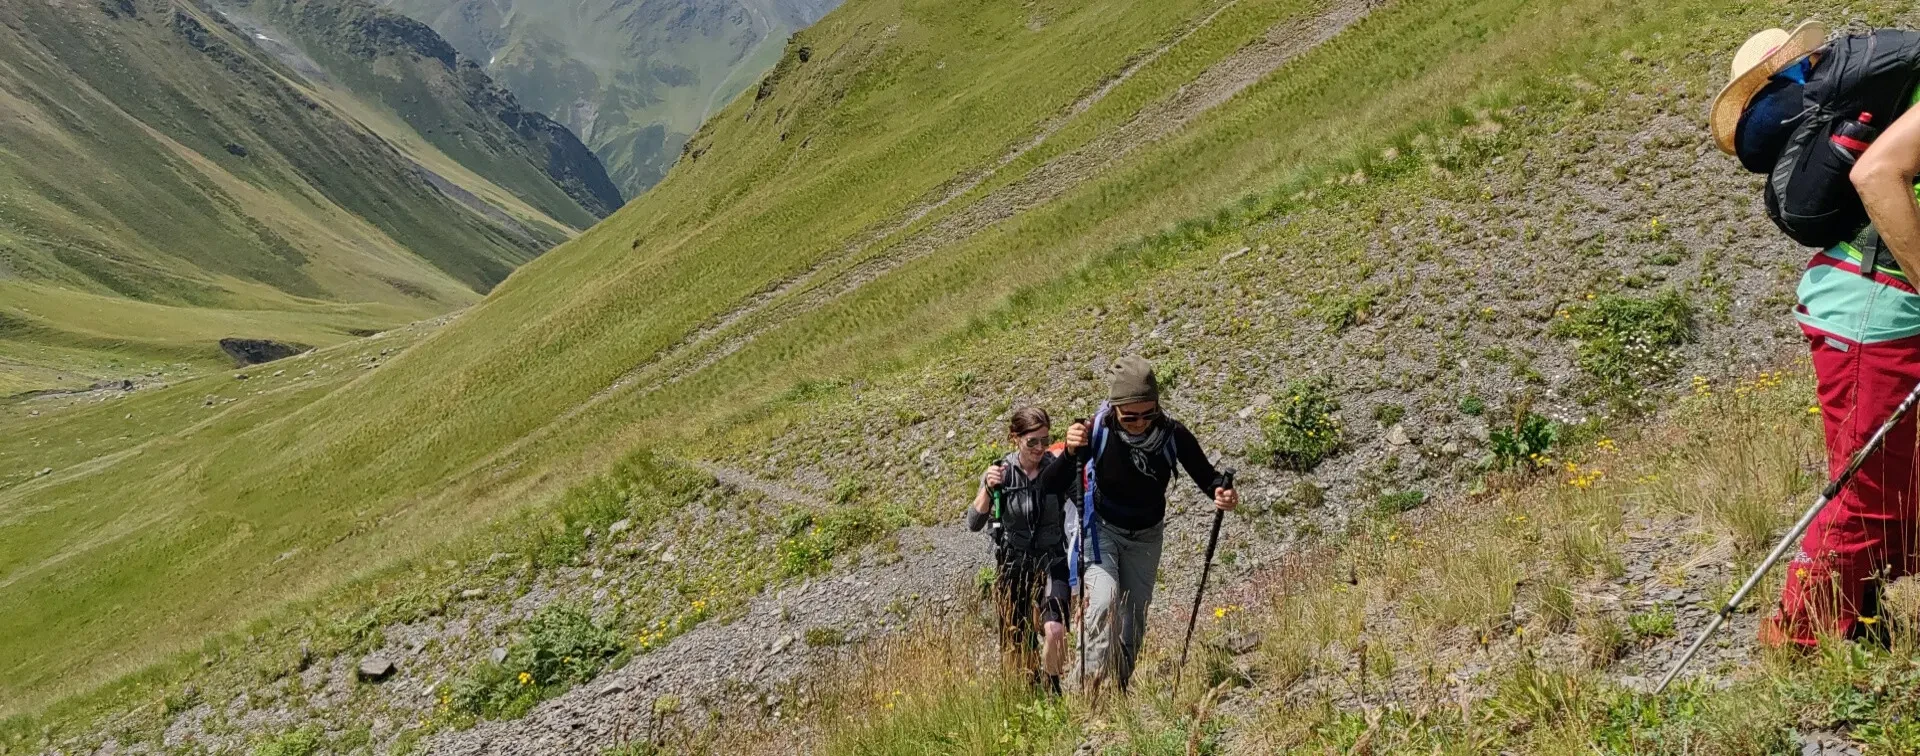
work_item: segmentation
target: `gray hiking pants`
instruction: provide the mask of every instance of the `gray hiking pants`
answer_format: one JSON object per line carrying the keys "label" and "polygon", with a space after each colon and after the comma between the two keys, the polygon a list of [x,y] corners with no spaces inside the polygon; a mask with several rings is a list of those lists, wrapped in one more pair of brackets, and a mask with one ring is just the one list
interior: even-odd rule
{"label": "gray hiking pants", "polygon": [[1147,611],[1152,601],[1161,554],[1165,522],[1146,529],[1135,531],[1120,530],[1102,521],[1097,524],[1099,536],[1100,564],[1088,564],[1084,577],[1088,602],[1084,631],[1086,635],[1084,651],[1090,672],[1107,675],[1124,688],[1131,677],[1146,628]]}

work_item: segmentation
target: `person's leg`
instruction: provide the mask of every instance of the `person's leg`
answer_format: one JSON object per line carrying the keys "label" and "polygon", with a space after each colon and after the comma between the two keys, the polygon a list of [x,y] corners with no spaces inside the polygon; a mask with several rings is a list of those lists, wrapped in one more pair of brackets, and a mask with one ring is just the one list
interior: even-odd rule
{"label": "person's leg", "polygon": [[1112,620],[1119,589],[1118,558],[1103,531],[1099,563],[1089,561],[1082,573],[1082,589],[1085,593],[1087,603],[1082,623],[1082,649],[1089,676],[1087,687],[1094,690],[1108,676],[1111,654],[1115,647]]}
{"label": "person's leg", "polygon": [[1118,612],[1120,647],[1116,667],[1116,679],[1123,690],[1127,687],[1143,644],[1148,612],[1152,602],[1161,553],[1164,524],[1151,529],[1134,533],[1124,538],[1116,537],[1124,553],[1119,579],[1123,608]]}
{"label": "person's leg", "polygon": [[1069,582],[1070,577],[1064,554],[1056,554],[1047,561],[1043,579],[1045,587],[1040,601],[1039,616],[1044,636],[1041,653],[1041,666],[1046,674],[1056,678],[1063,672],[1066,653],[1066,632],[1065,621],[1068,611],[1067,605],[1071,597]]}
{"label": "person's leg", "polygon": [[[1870,457],[1847,486],[1810,525],[1799,550],[1786,567],[1787,578],[1778,609],[1762,628],[1762,641],[1771,645],[1790,643],[1812,647],[1821,636],[1854,637],[1858,620],[1876,586],[1911,559],[1909,533],[1916,503],[1914,492],[1915,418],[1910,415],[1889,433],[1880,452]],[[1920,337],[1864,344],[1808,328],[1828,451],[1830,476],[1838,475],[1914,386],[1920,368]]]}
{"label": "person's leg", "polygon": [[1015,660],[1019,669],[1030,671],[1035,668],[1037,649],[1035,616],[1040,595],[1037,581],[1041,576],[1032,557],[1023,555],[1015,559],[1014,581],[1014,599],[1011,605],[1008,619],[1009,631],[1015,642],[1014,648]]}

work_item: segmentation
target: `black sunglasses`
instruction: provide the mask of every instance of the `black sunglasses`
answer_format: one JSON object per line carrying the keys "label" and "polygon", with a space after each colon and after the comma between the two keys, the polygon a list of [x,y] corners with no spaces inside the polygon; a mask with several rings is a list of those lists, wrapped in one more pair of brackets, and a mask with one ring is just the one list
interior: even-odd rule
{"label": "black sunglasses", "polygon": [[1158,407],[1141,413],[1131,413],[1115,408],[1116,418],[1123,423],[1134,423],[1148,421],[1157,421],[1164,417],[1164,413]]}

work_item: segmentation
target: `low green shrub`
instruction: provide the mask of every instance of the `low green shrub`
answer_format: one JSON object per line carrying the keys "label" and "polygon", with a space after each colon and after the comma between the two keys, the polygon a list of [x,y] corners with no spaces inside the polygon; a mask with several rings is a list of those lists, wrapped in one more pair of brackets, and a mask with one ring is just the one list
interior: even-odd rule
{"label": "low green shrub", "polygon": [[1410,511],[1418,507],[1426,501],[1427,496],[1425,492],[1420,490],[1405,490],[1381,494],[1377,500],[1377,506],[1383,512],[1391,514]]}
{"label": "low green shrub", "polygon": [[1299,472],[1310,471],[1325,459],[1339,452],[1344,447],[1341,423],[1334,415],[1340,408],[1339,402],[1333,398],[1331,381],[1323,378],[1292,381],[1283,398],[1263,418],[1261,425],[1262,437],[1248,449],[1253,457],[1266,460],[1283,469]]}
{"label": "low green shrub", "polygon": [[251,752],[252,756],[310,756],[319,753],[324,743],[320,727],[310,724],[299,728],[288,731],[256,746]]}
{"label": "low green shrub", "polygon": [[1523,409],[1510,427],[1492,429],[1489,433],[1489,450],[1497,469],[1528,469],[1545,466],[1559,435],[1559,426],[1547,418]]}
{"label": "low green shrub", "polygon": [[594,676],[627,650],[622,635],[611,627],[596,621],[585,607],[568,604],[554,604],[542,610],[529,621],[524,637],[508,648],[505,660],[484,662],[453,683],[442,699],[451,710],[482,717],[516,718],[534,704]]}
{"label": "low green shrub", "polygon": [[819,514],[798,510],[790,510],[785,519],[785,536],[776,549],[780,574],[787,577],[818,574],[827,570],[838,555],[879,539],[910,523],[911,518],[897,508],[860,505],[838,507]]}
{"label": "low green shrub", "polygon": [[1646,612],[1631,615],[1628,619],[1628,626],[1639,639],[1650,640],[1671,637],[1676,633],[1675,617],[1672,611],[1663,607],[1656,607]]}
{"label": "low green shrub", "polygon": [[1623,410],[1639,410],[1647,387],[1664,382],[1681,363],[1677,348],[1693,339],[1693,306],[1680,292],[1670,290],[1654,297],[1644,298],[1607,294],[1585,304],[1561,310],[1549,332],[1555,336],[1581,340],[1575,359],[1591,385],[1585,401],[1607,400]]}

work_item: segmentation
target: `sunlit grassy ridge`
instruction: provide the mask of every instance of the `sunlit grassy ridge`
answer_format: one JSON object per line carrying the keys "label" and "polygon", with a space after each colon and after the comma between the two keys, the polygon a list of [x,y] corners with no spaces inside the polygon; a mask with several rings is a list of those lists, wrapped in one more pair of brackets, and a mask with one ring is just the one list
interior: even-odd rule
{"label": "sunlit grassy ridge", "polygon": [[[1045,122],[1223,7],[1217,2],[1003,4],[875,2],[849,4],[795,40],[761,99],[747,94],[719,114],[666,183],[578,240],[524,268],[457,322],[362,379],[239,408],[167,443],[0,491],[0,537],[32,545],[0,576],[0,600],[20,609],[0,625],[1,699],[17,710],[137,667],[289,597],[314,595],[342,579],[442,542],[514,506],[532,504],[640,446],[702,453],[722,431],[726,445],[752,444],[765,404],[805,381],[836,381],[931,367],[943,353],[1038,313],[1088,305],[1086,298],[1124,297],[1143,277],[1210,256],[1219,238],[1306,204],[1297,191],[1353,170],[1421,122],[1477,124],[1460,106],[1471,93],[1494,105],[1528,83],[1511,74],[1542,69],[1557,75],[1684,18],[1730,34],[1795,7],[1646,9],[1599,2],[1410,2],[1384,7],[1215,108],[1062,179],[1058,193],[1022,182],[1043,166],[1017,158],[966,195],[870,245],[865,238],[994,166]],[[1238,2],[1168,50],[1096,104],[1056,135],[1090,145],[1215,61],[1328,10],[1326,4]],[[1309,269],[1330,246],[1349,264],[1358,244],[1335,236],[1295,240],[1279,253]],[[1021,187],[1007,220],[977,227],[966,220],[1000,187]],[[48,451],[25,446],[0,474],[32,475]],[[192,406],[210,383],[156,394],[153,406]],[[165,512],[193,512],[186,525],[125,526]],[[1134,241],[1184,219],[1179,231],[1145,245]],[[113,602],[111,627],[84,609]],[[63,419],[11,420],[31,432]],[[110,423],[115,409],[100,409],[89,422]]]}

